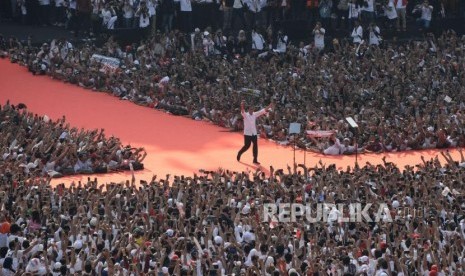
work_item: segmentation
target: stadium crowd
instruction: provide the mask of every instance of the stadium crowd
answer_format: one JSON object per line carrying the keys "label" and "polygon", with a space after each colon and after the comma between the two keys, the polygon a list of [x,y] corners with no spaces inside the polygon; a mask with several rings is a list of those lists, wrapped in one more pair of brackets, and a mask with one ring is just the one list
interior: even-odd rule
{"label": "stadium crowd", "polygon": [[[38,47],[12,39],[3,39],[1,44],[3,51],[12,61],[27,66],[33,74],[43,74],[96,91],[103,91],[138,104],[166,110],[174,114],[189,116],[197,120],[207,120],[224,127],[239,130],[242,125],[239,109],[240,99],[247,98],[258,107],[273,101],[276,107],[260,124],[260,136],[288,145],[292,138],[287,134],[290,122],[301,122],[305,129],[313,131],[335,131],[335,136],[322,140],[302,135],[299,139],[299,146],[332,154],[352,153],[357,149],[377,152],[464,146],[464,98],[465,64],[464,60],[465,38],[457,36],[453,31],[444,32],[441,36],[426,35],[423,40],[405,43],[383,42],[382,46],[354,43],[350,40],[335,40],[321,50],[315,43],[294,46],[279,42],[288,38],[279,31],[275,41],[271,28],[266,36],[254,33],[252,43],[242,31],[237,38],[228,39],[219,32],[212,34],[207,30],[194,32],[192,37],[176,31],[166,34],[158,33],[139,44],[121,46],[111,38],[101,47],[91,44],[76,46],[63,39],[57,39]],[[358,136],[343,119],[352,116],[359,123]],[[116,65],[94,58],[95,54],[118,61]],[[258,39],[262,39],[261,47],[256,47]]]}
{"label": "stadium crowd", "polygon": [[8,103],[0,108],[0,131],[1,135],[0,142],[1,153],[0,162],[0,170],[4,179],[19,182],[30,178],[47,176],[58,177],[65,175],[78,174],[103,173],[112,171],[127,170],[131,167],[135,170],[143,169],[143,161],[146,155],[143,148],[134,149],[129,146],[123,146],[119,139],[114,137],[105,137],[104,130],[87,131],[82,129],[71,128],[64,118],[53,122],[48,116],[40,117],[29,112],[24,104],[12,105]]}
{"label": "stadium crowd", "polygon": [[[447,163],[442,166],[437,157],[416,166],[408,166],[402,170],[389,162],[376,166],[370,164],[352,171],[338,171],[334,165],[327,166],[321,163],[313,168],[306,168],[302,165],[286,172],[270,168],[269,177],[259,169],[255,172],[237,173],[224,170],[212,171],[200,171],[200,175],[157,178],[137,183],[133,173],[132,179],[122,183],[100,183],[97,178],[65,186],[50,187],[48,178],[18,180],[15,176],[23,174],[22,167],[11,167],[12,178],[5,175],[0,179],[0,264],[2,276],[17,275],[287,275],[374,275],[378,276],[399,275],[464,275],[465,226],[463,188],[465,160],[456,163],[448,153],[442,153]],[[291,223],[264,221],[265,204],[277,205],[281,203],[323,204],[375,204],[367,212],[370,219],[346,222],[341,221],[350,215],[348,209],[341,211],[329,207],[321,221],[310,223],[301,217]],[[382,211],[383,215],[377,219],[379,203],[386,204]]]}
{"label": "stadium crowd", "polygon": [[[399,31],[406,31],[406,18],[412,15],[418,18],[425,27],[429,27],[432,17],[443,18],[450,14],[463,17],[464,7],[461,1],[455,0],[322,0],[214,0],[115,0],[108,1],[91,0],[12,0],[4,4],[5,13],[11,17],[16,18],[25,24],[44,25],[52,25],[64,27],[75,32],[76,36],[81,32],[88,34],[98,33],[104,29],[137,28],[149,30],[158,29],[169,32],[176,28],[187,33],[194,31],[194,17],[204,17],[195,19],[216,29],[220,28],[229,33],[239,27],[248,30],[255,27],[267,27],[279,22],[291,20],[301,20],[313,25],[318,19],[322,21],[325,28],[344,29],[352,29],[354,19],[361,18],[366,24],[375,19],[384,22],[391,28],[395,27]],[[426,3],[424,10],[420,6]]]}

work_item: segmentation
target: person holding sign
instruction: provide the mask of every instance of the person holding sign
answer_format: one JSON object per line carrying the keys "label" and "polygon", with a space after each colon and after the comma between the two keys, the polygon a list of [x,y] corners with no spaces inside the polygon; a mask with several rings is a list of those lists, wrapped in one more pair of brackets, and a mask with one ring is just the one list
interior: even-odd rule
{"label": "person holding sign", "polygon": [[245,102],[243,99],[241,102],[241,113],[243,117],[244,123],[244,145],[238,153],[237,156],[237,161],[240,161],[241,155],[249,149],[252,142],[253,144],[253,163],[258,165],[260,164],[257,159],[258,155],[257,132],[256,123],[256,119],[261,116],[269,112],[272,107],[272,104],[265,108],[258,111],[254,112],[252,106],[249,106],[247,113],[245,110]]}

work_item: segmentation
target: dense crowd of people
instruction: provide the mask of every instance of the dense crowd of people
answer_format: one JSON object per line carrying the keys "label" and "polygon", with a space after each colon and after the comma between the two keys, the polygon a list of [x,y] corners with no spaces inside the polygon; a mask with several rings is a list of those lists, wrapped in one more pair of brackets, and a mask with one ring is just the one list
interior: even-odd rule
{"label": "dense crowd of people", "polygon": [[240,28],[248,30],[257,27],[265,28],[279,22],[290,20],[300,20],[311,25],[320,19],[326,29],[352,29],[354,20],[361,19],[367,24],[374,20],[385,23],[387,27],[395,28],[399,31],[406,31],[407,16],[417,18],[424,27],[429,28],[431,20],[440,19],[450,15],[463,17],[465,6],[458,0],[322,0],[198,0],[116,0],[109,1],[91,0],[12,0],[5,4],[5,13],[20,20],[25,24],[44,25],[53,25],[63,27],[73,31],[78,36],[80,32],[88,35],[95,34],[106,29],[129,28],[139,28],[149,31],[157,29],[167,33],[175,29],[188,33],[194,31],[194,13],[196,13],[196,22],[202,26],[210,26],[215,29],[220,28],[229,33],[236,31]]}
{"label": "dense crowd of people", "polygon": [[123,145],[117,137],[106,137],[103,129],[91,131],[81,129],[71,128],[64,118],[54,121],[47,116],[37,116],[27,111],[27,107],[23,104],[13,105],[7,104],[0,107],[0,145],[1,151],[0,164],[3,180],[19,182],[29,178],[50,176],[51,177],[59,177],[65,175],[80,174],[103,173],[122,170],[138,170],[143,169],[143,161],[146,155],[144,148],[133,148]]}
{"label": "dense crowd of people", "polygon": [[[111,38],[101,47],[92,44],[72,45],[68,40],[58,39],[38,47],[13,39],[1,41],[2,50],[12,61],[27,66],[33,74],[43,74],[90,89],[106,92],[141,105],[163,109],[177,115],[187,115],[197,120],[209,120],[220,126],[238,130],[242,128],[239,104],[244,97],[257,106],[263,106],[275,101],[275,109],[260,122],[260,135],[285,145],[293,141],[288,132],[289,123],[298,122],[311,131],[334,131],[335,135],[326,140],[301,135],[297,142],[299,146],[319,151],[331,148],[330,154],[353,153],[356,149],[375,152],[417,149],[459,147],[465,145],[463,126],[465,66],[464,58],[465,40],[449,30],[440,36],[428,35],[422,40],[405,43],[385,42],[381,47],[347,40],[335,40],[322,51],[317,45],[300,43],[297,47],[279,42],[288,38],[281,32],[274,34],[271,28],[265,36],[257,33],[253,42],[263,39],[260,50],[248,43],[243,31],[236,40],[227,38],[220,33],[196,30],[191,38],[177,30],[167,35],[159,33],[138,44],[121,46]],[[359,125],[358,131],[351,129],[344,118],[352,116]],[[117,63],[108,62],[95,56],[105,57]]]}
{"label": "dense crowd of people", "polygon": [[[65,186],[49,186],[49,178],[23,179],[22,167],[11,167],[13,178],[4,175],[0,180],[0,275],[261,275],[377,275],[464,275],[465,228],[463,196],[465,192],[463,188],[465,160],[456,163],[448,153],[443,153],[446,163],[442,167],[438,158],[427,160],[415,167],[409,166],[402,170],[389,162],[376,166],[369,164],[359,169],[338,172],[334,165],[326,166],[321,163],[313,168],[306,168],[302,165],[287,171],[270,169],[268,177],[261,171],[237,173],[224,170],[212,171],[200,171],[200,175],[156,178],[136,183],[135,177],[123,183],[100,183],[97,178]],[[265,204],[278,206],[283,203],[322,204],[385,203],[384,215],[393,218],[375,220],[377,208],[370,209],[366,212],[373,221],[342,222],[350,214],[332,209],[326,213],[326,219],[309,224],[303,217],[290,224],[264,220]]]}

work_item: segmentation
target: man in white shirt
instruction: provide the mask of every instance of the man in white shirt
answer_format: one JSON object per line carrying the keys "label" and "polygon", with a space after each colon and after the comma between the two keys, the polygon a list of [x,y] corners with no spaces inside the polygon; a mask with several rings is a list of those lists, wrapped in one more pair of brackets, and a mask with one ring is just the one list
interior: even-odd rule
{"label": "man in white shirt", "polygon": [[245,17],[244,11],[244,7],[245,3],[241,0],[234,0],[232,15],[231,22],[231,29],[235,29],[236,21],[238,17],[241,21],[241,29],[247,29],[247,23]]}
{"label": "man in white shirt", "polygon": [[421,18],[417,19],[420,21],[422,28],[427,29],[429,29],[432,18],[433,6],[429,5],[429,4],[428,0],[425,0],[424,3],[417,8],[418,9],[421,11]]}
{"label": "man in white shirt", "polygon": [[265,42],[263,36],[254,29],[252,31],[252,49],[257,51],[260,52],[264,50]]}
{"label": "man in white shirt", "polygon": [[359,20],[355,21],[355,26],[351,34],[351,36],[353,39],[354,44],[360,44],[363,38],[363,30],[362,25],[361,27]]}
{"label": "man in white shirt", "polygon": [[314,40],[315,48],[319,50],[317,51],[321,51],[324,49],[325,45],[324,38],[325,40],[325,29],[322,27],[321,22],[318,21],[316,24],[315,28],[313,30]]}
{"label": "man in white shirt", "polygon": [[335,134],[334,135],[333,133],[329,139],[329,147],[328,147],[322,151],[326,155],[338,155],[342,154],[342,146],[339,139],[337,138]]}
{"label": "man in white shirt", "polygon": [[370,24],[369,29],[369,45],[374,45],[379,46],[380,43],[382,39],[380,33],[380,29],[377,25],[377,24],[373,22],[373,23]]}
{"label": "man in white shirt", "polygon": [[65,1],[63,0],[55,0],[55,21],[54,25],[62,27],[63,25],[64,27],[65,9]]}
{"label": "man in white shirt", "polygon": [[191,0],[180,0],[180,14],[182,31],[186,33],[190,33],[192,30],[192,7]]}
{"label": "man in white shirt", "polygon": [[42,25],[50,25],[50,20],[49,22],[50,16],[50,9],[51,5],[50,0],[41,0],[39,1],[41,14],[40,19]]}
{"label": "man in white shirt", "polygon": [[405,33],[406,29],[406,14],[407,0],[394,0],[394,2],[397,14],[397,31],[400,31],[401,25],[401,20],[402,22],[402,29]]}
{"label": "man in white shirt", "polygon": [[248,12],[248,17],[249,21],[248,22],[252,28],[256,26],[257,20],[258,22],[261,16],[261,8],[262,10],[261,1],[259,0],[245,0],[244,3],[244,4],[248,6],[249,14]]}
{"label": "man in white shirt", "polygon": [[287,49],[288,36],[284,34],[283,34],[282,30],[280,30],[278,31],[277,40],[277,46],[275,50],[274,51],[278,53],[285,53]]}
{"label": "man in white shirt", "polygon": [[354,23],[359,17],[360,12],[361,8],[357,2],[356,0],[350,0],[348,4],[348,20],[349,30],[354,27]]}
{"label": "man in white shirt", "polygon": [[394,0],[389,0],[387,4],[387,5],[384,6],[385,12],[386,17],[388,18],[388,22],[389,28],[393,28],[394,24],[394,21],[397,21],[397,16],[398,18],[397,11],[395,5]]}
{"label": "man in white shirt", "polygon": [[241,113],[243,117],[244,123],[244,145],[238,153],[237,156],[237,161],[240,161],[241,155],[249,149],[252,142],[253,144],[253,163],[258,165],[260,164],[257,159],[258,155],[257,131],[256,124],[256,119],[261,116],[267,113],[272,108],[272,103],[266,108],[259,110],[261,111],[254,112],[252,106],[249,106],[247,113],[245,110],[245,103],[244,99],[241,103]]}
{"label": "man in white shirt", "polygon": [[363,26],[367,26],[369,22],[373,21],[375,17],[374,6],[374,0],[364,0],[364,5],[363,5],[361,10],[362,12],[362,19],[364,24],[366,24]]}
{"label": "man in white shirt", "polygon": [[210,55],[214,54],[214,46],[215,44],[211,38],[210,33],[207,31],[205,31],[204,34],[203,42],[204,52],[206,56],[210,56]]}

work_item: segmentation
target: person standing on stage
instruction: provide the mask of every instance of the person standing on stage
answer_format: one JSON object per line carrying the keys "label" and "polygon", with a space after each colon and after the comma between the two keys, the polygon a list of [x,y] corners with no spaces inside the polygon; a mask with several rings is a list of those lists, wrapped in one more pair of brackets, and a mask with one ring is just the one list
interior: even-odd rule
{"label": "person standing on stage", "polygon": [[237,161],[240,161],[241,156],[244,152],[248,150],[252,142],[253,144],[253,163],[258,165],[260,164],[257,159],[258,155],[257,132],[256,123],[256,119],[261,116],[269,112],[272,107],[272,103],[267,107],[256,112],[253,111],[253,107],[249,105],[248,112],[245,111],[245,102],[244,99],[241,103],[241,113],[243,117],[244,123],[244,145],[238,153],[237,156]]}

